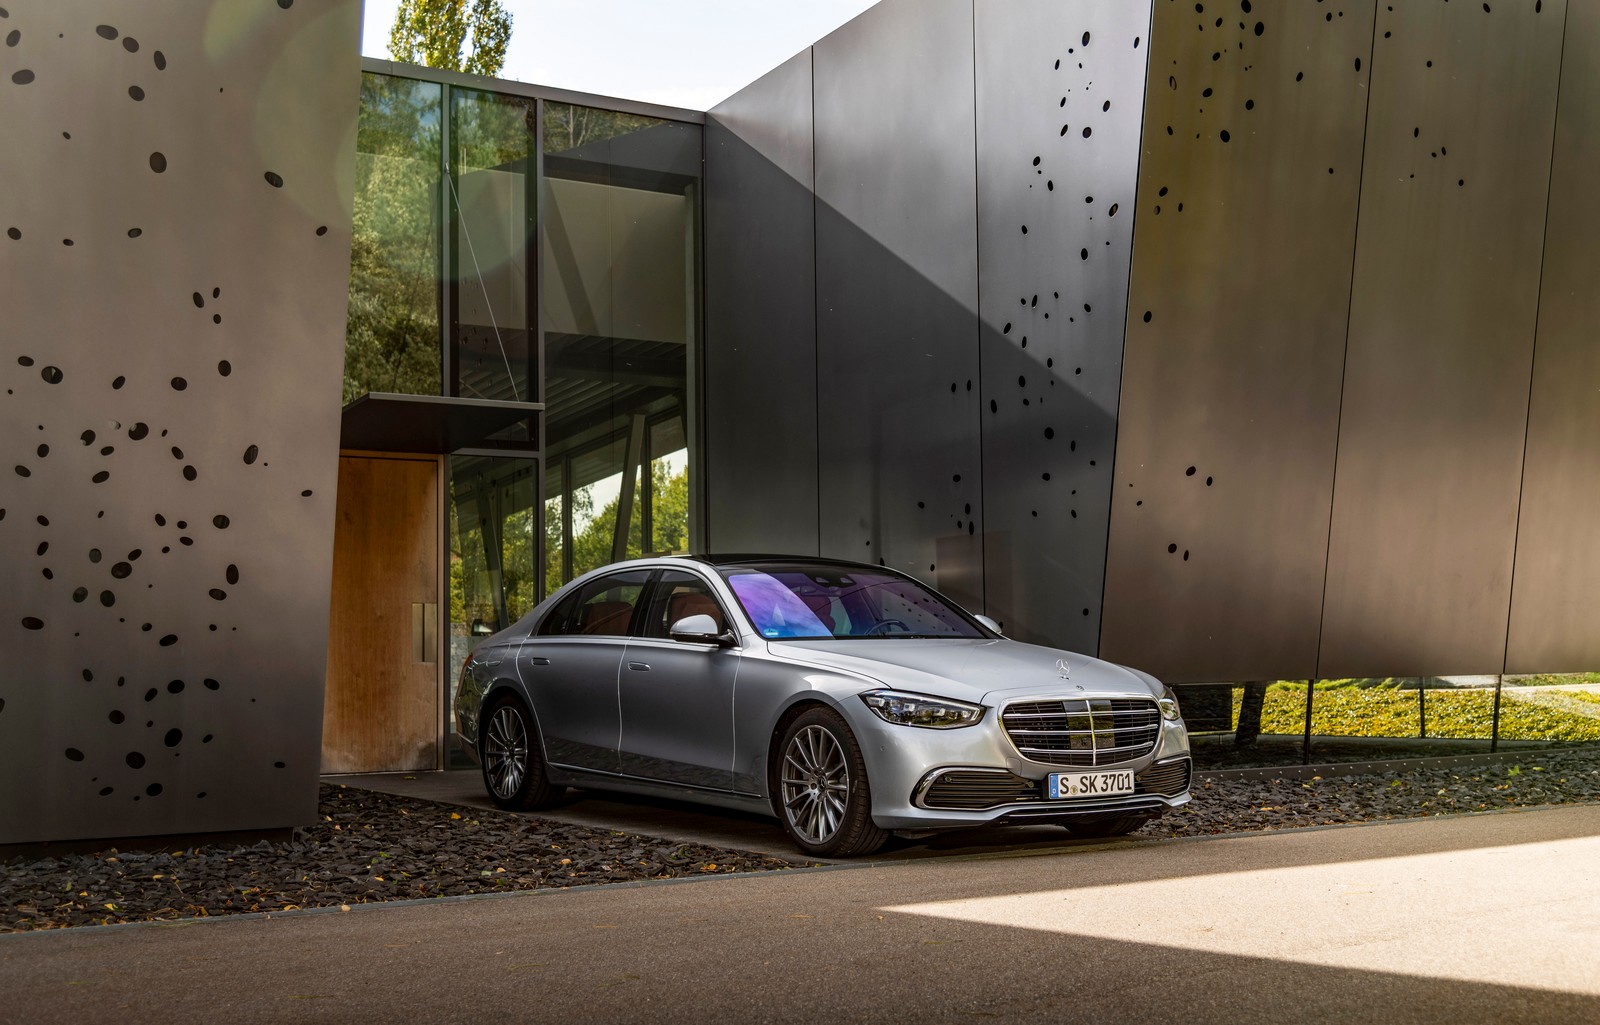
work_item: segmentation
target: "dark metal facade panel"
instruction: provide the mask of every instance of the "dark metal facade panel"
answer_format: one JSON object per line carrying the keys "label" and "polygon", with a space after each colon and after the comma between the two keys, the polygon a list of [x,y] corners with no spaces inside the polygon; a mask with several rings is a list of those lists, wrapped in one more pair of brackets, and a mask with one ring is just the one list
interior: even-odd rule
{"label": "dark metal facade panel", "polygon": [[1255,10],[1156,0],[1153,19],[1108,554],[1101,656],[1137,664],[1176,682],[1310,676],[1315,668],[1346,331],[1372,34],[1372,5],[1347,5],[1331,20],[1327,4],[1256,4]]}
{"label": "dark metal facade panel", "polygon": [[1595,169],[1600,166],[1600,4],[1574,3],[1567,10],[1551,184],[1512,595],[1506,669],[1509,673],[1590,670],[1600,665],[1600,537],[1594,510],[1600,509],[1600,286],[1600,197],[1594,189]]}
{"label": "dark metal facade panel", "polygon": [[818,553],[817,461],[817,373],[815,259],[815,205],[812,190],[812,68],[809,48],[718,106],[707,118],[704,216],[706,228],[705,406],[708,550],[765,550],[812,554]]}
{"label": "dark metal facade panel", "polygon": [[915,573],[974,609],[982,609],[981,477],[974,144],[972,0],[886,0],[814,45],[817,232],[818,428],[821,553],[894,566]]}
{"label": "dark metal facade panel", "polygon": [[1010,636],[1093,653],[1097,648],[1145,78],[1150,9],[1144,4],[1064,4],[1056,0],[1019,0],[975,4],[978,221],[985,605]]}
{"label": "dark metal facade panel", "polygon": [[1409,3],[1379,6],[1331,532],[1319,676],[1327,677],[1499,672],[1504,660],[1565,3],[1551,0],[1542,4]]}
{"label": "dark metal facade panel", "polygon": [[9,139],[0,150],[0,442],[0,567],[0,652],[0,843],[271,828],[310,822],[316,807],[339,427],[340,371],[349,274],[350,216],[337,184],[350,181],[359,79],[359,7],[337,0],[252,4],[220,35],[209,5],[7,0],[6,31],[18,33],[0,87],[0,118]]}

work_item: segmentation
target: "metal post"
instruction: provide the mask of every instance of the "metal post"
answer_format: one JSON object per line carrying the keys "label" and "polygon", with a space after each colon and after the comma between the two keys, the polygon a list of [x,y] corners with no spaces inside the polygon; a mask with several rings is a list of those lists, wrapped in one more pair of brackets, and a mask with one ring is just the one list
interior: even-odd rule
{"label": "metal post", "polygon": [[1492,754],[1497,751],[1500,720],[1501,703],[1503,676],[1497,674],[1495,687],[1492,723],[1491,746],[1490,750]]}
{"label": "metal post", "polygon": [[636,412],[631,418],[631,424],[625,451],[614,532],[612,562],[620,562],[627,558],[627,543],[634,509],[635,489],[635,473],[639,463],[643,447],[645,416]]}
{"label": "metal post", "polygon": [[1302,765],[1310,764],[1314,687],[1315,680],[1307,680],[1307,686],[1305,724],[1303,743]]}
{"label": "metal post", "polygon": [[1425,739],[1427,735],[1426,724],[1425,678],[1417,678],[1419,701],[1419,738]]}

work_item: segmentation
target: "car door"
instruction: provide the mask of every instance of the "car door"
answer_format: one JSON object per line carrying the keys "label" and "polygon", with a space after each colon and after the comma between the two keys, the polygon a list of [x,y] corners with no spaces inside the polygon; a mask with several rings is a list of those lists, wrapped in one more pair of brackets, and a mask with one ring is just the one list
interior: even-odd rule
{"label": "car door", "polygon": [[708,615],[725,628],[728,615],[708,582],[693,572],[664,569],[655,583],[633,639],[628,644],[620,674],[619,695],[622,720],[620,751],[621,771],[629,775],[723,791],[732,790],[734,748],[733,695],[741,657],[739,649],[710,644],[674,641],[668,635],[671,624],[690,615]]}
{"label": "car door", "polygon": [[573,592],[548,614],[518,652],[518,668],[530,695],[548,760],[553,764],[614,773],[618,771],[619,708],[618,701],[618,673],[636,610],[651,575],[648,569],[599,576]]}

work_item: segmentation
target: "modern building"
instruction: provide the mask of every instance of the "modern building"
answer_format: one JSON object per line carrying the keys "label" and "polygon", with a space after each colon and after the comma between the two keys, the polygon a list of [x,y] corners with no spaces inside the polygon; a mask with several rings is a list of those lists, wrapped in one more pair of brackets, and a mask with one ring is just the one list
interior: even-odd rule
{"label": "modern building", "polygon": [[[1498,732],[1501,676],[1600,668],[1592,598],[1600,579],[1600,362],[1595,289],[1600,12],[1572,3],[1179,3],[1174,0],[886,0],[705,114],[357,58],[358,5],[338,0],[243,0],[227,5],[10,2],[0,52],[0,222],[0,417],[9,468],[0,481],[0,542],[10,582],[0,600],[0,842],[281,828],[310,818],[319,772],[435,769],[451,765],[448,694],[472,637],[504,627],[577,572],[643,551],[768,550],[848,557],[903,568],[1001,622],[1009,634],[1139,665],[1187,688],[1193,725],[1230,729],[1242,681],[1463,676],[1492,680]],[[1315,690],[1300,688],[1309,737]]]}

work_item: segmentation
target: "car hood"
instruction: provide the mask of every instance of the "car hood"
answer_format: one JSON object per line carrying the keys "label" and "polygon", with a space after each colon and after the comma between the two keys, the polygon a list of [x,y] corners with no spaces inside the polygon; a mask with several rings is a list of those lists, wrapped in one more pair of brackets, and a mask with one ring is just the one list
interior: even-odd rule
{"label": "car hood", "polygon": [[[1038,695],[1085,697],[1161,696],[1160,683],[1128,668],[1068,651],[1003,639],[873,639],[767,642],[773,656],[863,676],[888,687],[981,704]],[[1056,664],[1059,659],[1067,663],[1066,679]]]}

